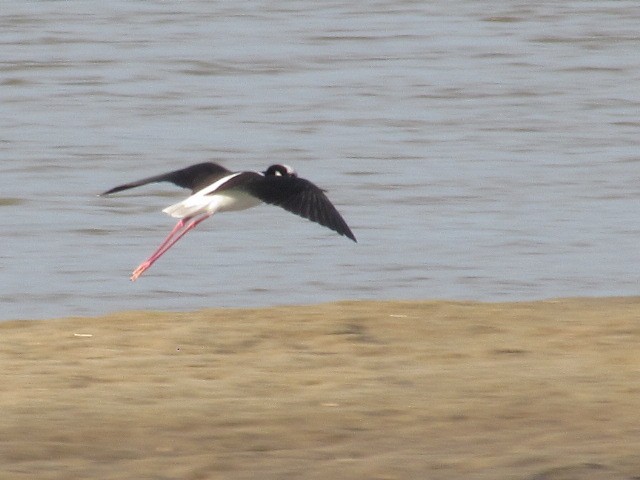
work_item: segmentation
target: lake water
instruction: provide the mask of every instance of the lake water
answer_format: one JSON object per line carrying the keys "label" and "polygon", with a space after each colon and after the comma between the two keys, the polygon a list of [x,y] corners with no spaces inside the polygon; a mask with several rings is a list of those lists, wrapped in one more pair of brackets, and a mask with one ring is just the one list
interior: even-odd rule
{"label": "lake water", "polygon": [[[438,299],[520,300],[567,296],[635,295],[639,294],[640,234],[640,7],[636,1],[499,2],[336,1],[238,2],[84,1],[1,2],[0,19],[0,212],[1,218],[0,319],[102,314],[125,309],[187,310],[220,306],[261,306],[352,299]],[[175,223],[160,211],[188,193],[169,184],[149,186],[104,199],[95,195],[117,184],[209,160],[217,161],[233,170],[262,169],[273,163],[286,163],[326,190],[359,239],[357,244],[280,209],[264,206],[242,212],[214,216],[192,232],[135,283],[129,282],[130,271],[153,251]]]}

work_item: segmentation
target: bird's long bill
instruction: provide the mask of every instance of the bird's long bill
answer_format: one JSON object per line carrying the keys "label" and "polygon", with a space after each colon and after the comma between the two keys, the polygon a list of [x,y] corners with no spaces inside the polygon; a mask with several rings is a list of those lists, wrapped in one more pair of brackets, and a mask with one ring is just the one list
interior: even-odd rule
{"label": "bird's long bill", "polygon": [[206,214],[198,218],[186,217],[180,220],[161,244],[148,259],[141,263],[133,272],[130,278],[131,281],[135,281],[147,270],[165,253],[183,237],[189,231],[194,228],[200,223],[210,216],[212,214]]}

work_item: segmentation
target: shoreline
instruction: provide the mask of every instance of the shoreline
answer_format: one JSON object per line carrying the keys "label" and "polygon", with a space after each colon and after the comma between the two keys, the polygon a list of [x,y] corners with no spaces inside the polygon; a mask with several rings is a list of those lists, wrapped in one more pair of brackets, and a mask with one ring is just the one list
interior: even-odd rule
{"label": "shoreline", "polygon": [[87,320],[113,317],[140,313],[164,315],[165,314],[178,315],[195,314],[212,311],[254,311],[276,309],[319,307],[340,304],[431,304],[435,303],[455,305],[459,304],[509,306],[509,305],[562,303],[579,301],[590,302],[611,301],[640,299],[640,295],[615,295],[613,296],[580,296],[556,297],[516,300],[484,300],[439,298],[427,299],[388,299],[380,300],[364,299],[332,300],[315,303],[290,303],[250,306],[210,306],[192,309],[125,309],[99,313],[62,315],[56,315],[49,317],[16,317],[0,319],[0,325],[9,322],[16,322],[31,321],[35,322],[44,321]]}
{"label": "shoreline", "polygon": [[640,394],[640,350],[640,297],[607,297],[492,303],[465,301],[351,301],[298,306],[208,309],[191,312],[121,312],[101,316],[37,320],[0,321],[2,384],[0,430],[0,473],[15,479],[110,478],[426,478],[531,479],[590,478],[625,479],[640,474]]}

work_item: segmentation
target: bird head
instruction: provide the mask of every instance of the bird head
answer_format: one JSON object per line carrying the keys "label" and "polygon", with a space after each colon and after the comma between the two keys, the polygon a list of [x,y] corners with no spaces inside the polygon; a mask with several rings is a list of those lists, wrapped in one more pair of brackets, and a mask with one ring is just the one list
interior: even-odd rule
{"label": "bird head", "polygon": [[264,173],[265,176],[274,176],[293,177],[297,177],[297,172],[291,167],[287,165],[281,164],[274,164],[269,167]]}

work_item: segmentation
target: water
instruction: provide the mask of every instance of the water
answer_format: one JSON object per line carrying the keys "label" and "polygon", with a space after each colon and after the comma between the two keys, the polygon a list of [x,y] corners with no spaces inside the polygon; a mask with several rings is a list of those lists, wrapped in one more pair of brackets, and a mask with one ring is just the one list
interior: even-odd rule
{"label": "water", "polygon": [[[515,300],[553,297],[638,294],[640,219],[640,60],[640,8],[635,1],[503,2],[418,2],[398,1],[354,3],[334,1],[242,2],[82,1],[0,2],[0,213],[3,219],[0,273],[0,318],[43,318],[104,313],[126,309],[188,310],[216,306],[252,306],[320,302],[342,299],[454,299]],[[273,162],[287,163],[324,188],[359,238],[358,245],[272,206],[215,216],[193,231],[136,283],[127,280],[132,269],[152,252],[174,223],[160,211],[187,193],[169,185],[151,186],[107,199],[95,195],[114,185],[207,160],[216,160],[231,169],[263,169]]]}

